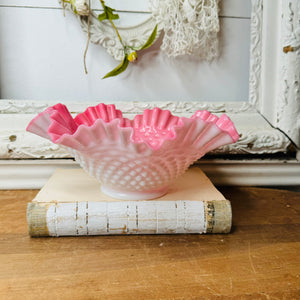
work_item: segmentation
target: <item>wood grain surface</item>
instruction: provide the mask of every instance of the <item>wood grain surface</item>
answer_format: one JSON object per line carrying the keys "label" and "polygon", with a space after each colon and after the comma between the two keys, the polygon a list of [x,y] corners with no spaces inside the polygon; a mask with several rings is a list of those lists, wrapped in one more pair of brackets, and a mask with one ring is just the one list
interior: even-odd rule
{"label": "wood grain surface", "polygon": [[66,238],[30,238],[27,233],[26,214],[26,205],[38,192],[33,190],[0,191],[0,299],[300,299],[300,194],[291,192],[270,189],[252,188],[231,188],[221,189],[226,198],[231,200],[233,211],[233,228],[231,234],[194,235],[106,236]]}

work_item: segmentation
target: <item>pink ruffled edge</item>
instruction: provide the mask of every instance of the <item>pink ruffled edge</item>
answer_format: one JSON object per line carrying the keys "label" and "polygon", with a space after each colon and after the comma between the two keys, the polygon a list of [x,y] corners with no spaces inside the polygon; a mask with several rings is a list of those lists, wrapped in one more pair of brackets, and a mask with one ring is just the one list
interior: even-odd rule
{"label": "pink ruffled edge", "polygon": [[232,139],[233,143],[237,142],[239,138],[239,135],[231,119],[225,114],[223,114],[219,117],[213,114],[206,110],[197,110],[191,118],[192,119],[199,118],[207,122],[215,123],[219,129],[220,128],[223,131],[228,133]]}
{"label": "pink ruffled edge", "polygon": [[34,133],[50,140],[55,143],[59,142],[60,138],[64,135],[74,135],[80,126],[84,126],[89,127],[93,125],[95,121],[100,119],[107,123],[108,123],[115,119],[120,119],[119,126],[122,127],[131,127],[130,120],[122,117],[122,113],[120,110],[116,110],[114,105],[110,105],[100,104],[96,106],[87,108],[85,112],[78,114],[74,119],[65,105],[59,103],[38,114],[35,118],[31,120],[26,129],[28,131]]}
{"label": "pink ruffled edge", "polygon": [[[147,143],[149,147],[155,150],[159,150],[166,140],[173,140],[177,137],[176,129],[184,126],[183,117],[173,116],[169,110],[162,110],[159,108],[145,110],[142,115],[136,115],[133,121],[123,117],[121,111],[116,109],[114,105],[107,105],[102,103],[96,106],[89,107],[82,113],[73,118],[65,105],[60,103],[48,108],[43,112],[37,115],[29,124],[26,129],[28,131],[49,139],[54,143],[58,143],[65,136],[71,136],[75,135],[79,127],[83,126],[88,127],[92,126],[99,119],[106,123],[110,123],[114,120],[118,119],[118,127],[123,128],[133,128],[131,139],[133,143]],[[221,115],[221,117],[212,114],[206,110],[201,111],[199,110],[189,119],[200,119],[210,124],[214,124],[223,132],[227,133],[231,138],[233,144],[239,139],[239,135],[235,128],[234,124],[226,114]],[[150,128],[151,135],[151,126],[160,129],[158,136],[156,133],[156,141],[149,142],[145,137],[145,130]]]}

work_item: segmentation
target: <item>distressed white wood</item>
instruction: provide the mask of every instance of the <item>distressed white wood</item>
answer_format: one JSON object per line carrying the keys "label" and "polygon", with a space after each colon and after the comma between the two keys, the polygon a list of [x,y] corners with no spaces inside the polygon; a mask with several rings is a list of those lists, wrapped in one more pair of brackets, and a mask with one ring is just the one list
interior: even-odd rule
{"label": "distressed white wood", "polygon": [[195,232],[205,232],[206,223],[205,220],[204,207],[203,202],[197,201],[198,202],[185,201],[184,204],[185,224],[184,228],[186,232],[192,233]]}
{"label": "distressed white wood", "polygon": [[177,203],[176,220],[176,222],[177,232],[181,232],[185,230],[186,223],[185,222],[185,210],[184,208],[185,204],[184,202],[180,202],[178,203]]}
{"label": "distressed white wood", "polygon": [[[277,31],[281,34],[277,35],[276,46],[277,51],[276,53],[278,62],[274,71],[277,75],[273,83],[276,88],[277,86],[277,92],[273,100],[275,99],[275,109],[270,111],[266,106],[262,109],[262,112],[271,123],[285,132],[294,142],[300,148],[300,74],[300,2],[296,0],[291,0],[289,1],[283,1],[279,3],[278,10],[284,13],[281,15],[277,14]],[[284,53],[283,48],[289,46],[293,48],[293,52]]]}
{"label": "distressed white wood", "polygon": [[[190,102],[156,102],[152,103],[134,102],[126,102],[122,103],[117,103],[117,108],[122,110],[125,116],[131,118],[137,113],[141,113],[145,109],[157,106],[163,109],[168,109],[176,115],[189,117],[198,109],[202,110],[206,109],[220,115],[220,113],[226,112],[234,122],[240,135],[239,141],[235,144],[228,145],[215,150],[214,153],[248,154],[255,154],[284,152],[289,144],[289,140],[279,131],[273,128],[266,122],[264,118],[257,113],[246,103],[241,103],[238,107],[232,103],[212,103]],[[23,102],[2,100],[0,103],[0,109],[3,113],[0,122],[0,157],[5,158],[16,158],[20,159],[37,158],[70,158],[70,154],[56,144],[25,131],[27,125],[37,112],[47,107],[50,103],[46,104],[44,108],[39,102]],[[70,105],[70,111],[76,112],[85,110],[85,104]],[[17,113],[20,111],[24,112],[24,114]],[[252,127],[255,123],[255,128]]]}
{"label": "distressed white wood", "polygon": [[138,211],[137,210],[136,205],[128,205],[127,210],[126,209],[128,217],[127,221],[127,225],[126,232],[129,234],[133,234],[137,232],[138,228],[138,224],[136,221],[136,216]]}
{"label": "distressed white wood", "polygon": [[[157,221],[155,225],[156,227],[155,231],[161,234],[176,233],[181,233],[182,231],[177,226],[180,222],[178,219],[178,202],[174,203],[171,204],[166,202],[163,202],[158,205],[156,205],[155,216],[156,214],[155,218]],[[201,219],[201,214],[205,215],[204,214],[204,211],[203,202],[199,202],[202,204],[202,210],[197,216],[200,218],[192,221],[195,222],[199,225],[200,222],[200,230],[199,227],[197,228],[199,233],[204,231],[203,225],[205,220]],[[194,203],[193,207],[197,206],[197,205],[194,201]]]}
{"label": "distressed white wood", "polygon": [[48,210],[47,211],[47,225],[49,229],[49,232],[54,232],[56,236],[65,235],[75,235],[76,232],[77,234],[76,225],[76,203],[66,203],[64,204],[60,204],[51,206],[50,205]]}
{"label": "distressed white wood", "polygon": [[[19,7],[36,8],[40,8],[49,9],[49,8],[62,10],[62,6],[58,0],[2,0],[0,2],[0,6],[16,8]],[[150,12],[148,2],[147,0],[128,0],[124,1],[116,0],[105,0],[105,4],[117,10],[127,11]],[[101,10],[102,8],[101,4],[99,0],[91,0],[91,7],[97,10]],[[238,0],[229,0],[232,2],[236,2]]]}
{"label": "distressed white wood", "polygon": [[[272,1],[268,0],[255,0],[252,20],[251,47],[250,70],[250,102],[255,105],[261,114],[275,127],[281,130],[300,148],[300,123],[299,119],[300,111],[300,91],[299,87],[300,77],[300,27],[299,23],[300,15],[300,2],[296,0],[285,1],[281,0]],[[294,51],[285,53],[283,49],[290,45]]]}
{"label": "distressed white wood", "polygon": [[128,220],[127,207],[129,204],[125,202],[115,202],[111,203],[107,202],[107,208],[106,212],[107,220],[107,234],[121,234],[128,231],[127,230],[128,223],[127,220]]}
{"label": "distressed white wood", "polygon": [[212,181],[216,185],[222,185],[253,186],[291,186],[300,187],[300,163],[295,159],[286,160],[282,159],[266,159],[262,160],[256,159],[258,160],[228,160],[200,161],[197,163],[205,173]]}
{"label": "distressed white wood", "polygon": [[[110,79],[100,80],[106,73],[116,67],[118,62],[111,58],[101,46],[91,43],[86,57],[88,72],[86,76],[83,67],[83,54],[86,43],[86,37],[75,17],[68,13],[65,18],[60,10],[18,8],[0,8],[1,55],[0,59],[1,71],[0,82],[2,99],[9,99],[50,101],[73,102],[108,101],[112,103],[120,101],[155,101],[159,100],[170,101],[248,101],[249,51],[250,19],[221,18],[222,33],[220,37],[222,46],[220,58],[212,63],[201,62],[189,57],[185,57],[174,60],[168,58],[159,51],[159,43],[152,48],[140,54],[140,60],[134,65],[130,65],[124,74]],[[148,37],[155,26],[149,27],[144,38]],[[115,36],[113,31],[110,36]]]}
{"label": "distressed white wood", "polygon": [[[231,185],[254,186],[300,186],[300,163],[295,159],[288,160],[270,159],[261,160],[257,159],[243,160],[227,160],[217,159],[213,160],[203,159],[197,163],[200,167],[215,185]],[[79,168],[78,164],[72,160],[60,160],[53,159],[49,160],[0,160],[0,189],[41,189],[57,168]],[[128,214],[133,217],[136,211],[128,209]],[[130,228],[134,228],[132,221],[129,221]],[[89,206],[89,209],[94,210],[93,206]],[[93,220],[97,224],[98,220]]]}
{"label": "distressed white wood", "polygon": [[251,0],[225,0],[221,0],[220,3],[220,9],[219,16],[223,17],[227,17],[250,18],[251,16]]}
{"label": "distressed white wood", "polygon": [[[280,48],[288,42],[297,47],[297,21],[299,9],[295,5],[296,1],[284,1],[252,0],[250,55],[249,103],[228,105],[223,102],[218,104],[212,103],[204,103],[203,108],[211,108],[215,111],[224,112],[231,111],[239,115],[241,111],[247,111],[246,115],[241,115],[242,122],[238,126],[246,129],[238,149],[246,149],[245,153],[261,153],[284,152],[291,144],[280,130],[284,132],[297,142],[299,106],[298,96],[299,92],[297,77],[299,73],[299,52],[296,51],[278,55],[270,45],[268,39],[273,39],[272,45],[279,46],[277,41],[281,40]],[[49,103],[44,97],[38,97],[41,101],[34,102],[30,101],[0,101],[0,112],[5,113],[5,126],[0,126],[1,139],[1,158],[17,158],[32,157],[41,158],[40,143],[35,144],[31,139],[27,140],[27,136],[24,132],[24,117],[16,118],[26,112],[35,113],[46,107]],[[263,182],[263,184],[297,184],[298,180],[292,170],[297,170],[298,166],[295,160],[292,164],[284,165],[287,171],[284,178],[279,174],[280,161],[276,161],[272,178],[261,176],[259,174],[267,174],[262,171],[250,176],[251,180],[247,178],[241,178],[239,182]],[[135,105],[129,104],[129,112],[134,113],[139,112],[142,107],[146,107],[155,103],[149,104],[149,101],[154,99],[150,89],[139,80],[134,86],[129,80],[133,76],[132,72],[120,80],[129,85],[122,95],[128,95],[128,91],[134,91],[138,87],[143,88],[143,95],[138,99],[146,101]],[[176,96],[166,103],[165,108],[173,108],[175,112],[193,109],[201,106],[202,102],[198,102],[198,106],[193,103],[182,102],[182,98],[175,104]],[[278,76],[276,82],[267,81],[267,66],[280,66],[283,76]],[[281,130],[274,129],[266,125],[263,131],[261,127],[257,128],[257,114],[255,108],[275,126]],[[62,152],[54,145],[52,150],[49,144],[42,147],[49,158],[64,157]],[[166,100],[169,94],[179,81],[176,81],[169,85],[163,86],[163,90],[155,100]],[[75,29],[76,19],[72,25],[68,19],[65,25],[60,27],[60,30],[64,30],[66,24],[70,24],[69,35],[82,34],[82,41],[84,37],[79,28]],[[87,104],[91,102],[91,97],[82,95],[76,89],[78,85],[74,84],[72,92],[81,100],[88,99]],[[5,37],[2,33],[8,32],[7,21],[4,14],[0,20],[4,20],[0,27],[1,35]],[[70,97],[69,103],[78,113],[80,105],[76,104],[74,98]],[[273,95],[272,91],[278,87],[276,98],[279,94],[280,102],[266,95]],[[64,80],[68,77],[68,82],[74,82],[72,77],[64,76],[58,77],[65,86]],[[21,81],[26,91],[26,80],[28,76],[23,74]],[[14,135],[14,131],[21,136],[14,142],[9,138]],[[50,84],[44,84],[43,88],[46,94],[52,94],[47,88]],[[115,82],[112,89],[114,93],[119,87],[119,83]],[[138,69],[138,79],[143,81],[143,74]],[[4,63],[15,60],[16,56],[5,59]],[[9,74],[4,75],[1,61],[1,80]],[[271,19],[276,19],[277,26],[272,26]],[[272,9],[265,9],[269,4],[274,5]],[[183,64],[181,68],[188,69],[189,65]],[[21,48],[21,43],[14,42],[17,46]],[[199,81],[197,76],[192,76],[192,80],[197,77],[197,86]],[[81,80],[81,85],[90,84]],[[8,30],[14,30],[15,26],[10,26]],[[48,73],[41,70],[38,75]],[[112,97],[113,102],[121,99]],[[177,78],[182,82],[183,75]],[[146,57],[151,53],[146,53],[142,60]],[[20,66],[16,65],[14,69],[18,70]],[[111,90],[103,88],[101,92]],[[2,90],[8,85],[1,85]],[[0,12],[7,8],[2,6]],[[97,53],[102,50],[94,48]],[[12,150],[21,149],[19,153]],[[198,96],[196,101],[203,100]],[[82,51],[76,55],[81,57]],[[2,57],[7,58],[2,51]],[[17,128],[23,128],[19,133]],[[40,27],[45,26],[41,21]],[[100,96],[96,101],[101,102]],[[26,54],[26,51],[22,51],[22,55]],[[156,51],[153,56],[158,57]],[[222,153],[229,153],[227,149]],[[148,79],[156,76],[147,76]],[[22,8],[9,8],[18,10]],[[275,73],[279,70],[273,68]],[[168,75],[162,73],[164,78]],[[31,144],[27,149],[29,140]],[[219,90],[215,86],[213,90]],[[0,120],[4,119],[2,114]],[[66,45],[65,41],[61,45]],[[235,178],[232,182],[237,182]],[[253,145],[257,145],[252,149]]]}
{"label": "distressed white wood", "polygon": [[89,234],[88,227],[88,211],[87,206],[88,208],[88,203],[86,202],[79,202],[77,203],[76,204],[76,209],[75,214],[76,218],[75,231],[77,235],[87,235]]}
{"label": "distressed white wood", "polygon": [[[158,226],[158,214],[157,207],[154,203],[154,207],[152,209],[148,209],[148,203],[146,202],[139,202],[141,203],[136,203],[135,208],[135,217],[134,219],[136,224],[134,226],[137,231],[141,228],[142,228],[149,233],[159,233]],[[162,202],[162,213],[166,207],[164,206],[168,206],[168,203],[164,205]],[[166,230],[168,228],[168,224],[167,223],[167,227]],[[171,219],[170,217],[171,221],[172,223],[172,217]],[[174,216],[173,214],[173,218],[174,220]]]}
{"label": "distressed white wood", "polygon": [[54,8],[58,8],[60,7],[58,3],[58,1],[52,0],[42,0],[44,1],[36,0],[1,0],[0,2],[0,6],[5,7],[21,7],[25,6],[33,8],[35,7]]}
{"label": "distressed white wood", "polygon": [[[155,20],[150,16],[152,15],[146,12],[146,19],[144,15],[131,14],[127,19],[128,13],[122,14],[123,11],[130,12],[145,12],[145,8],[141,7],[136,1],[130,1],[128,5],[123,6],[124,4],[120,6],[119,1],[113,1],[108,3],[110,5],[116,8],[121,12],[120,17],[126,21],[124,23],[121,19],[116,21],[116,25],[119,26],[119,31],[125,44],[137,46],[143,45],[156,24]],[[90,36],[90,42],[99,43],[108,51],[108,53],[118,60],[122,60],[124,55],[123,51],[123,47],[119,41],[119,40],[109,23],[105,22],[100,23],[97,19],[98,10],[96,9],[101,8],[100,3],[94,1],[91,6],[96,8],[90,20],[90,26],[89,30]],[[224,7],[227,7],[223,11],[229,13],[228,18],[239,18],[239,11],[243,18],[247,18],[244,14],[247,10],[249,18],[249,0],[247,0],[247,4],[243,6],[243,9],[239,9],[240,6],[234,1],[225,2]],[[20,8],[24,8],[28,10],[28,8],[53,10],[54,7],[46,7],[32,6],[17,4],[19,5],[3,5],[2,8],[11,8],[15,9]],[[82,28],[87,34],[88,28],[88,23],[85,17],[76,16],[80,23]],[[64,7],[67,9],[71,9],[71,5],[65,2]],[[158,33],[162,29],[161,24],[158,24]],[[141,1],[143,6],[147,6],[147,1]],[[44,17],[39,24],[45,23]],[[221,15],[222,18],[227,17],[226,14]],[[123,26],[127,26],[124,31]],[[220,9],[223,10],[223,4]]]}
{"label": "distressed white wood", "polygon": [[107,204],[104,202],[97,202],[99,203],[91,202],[87,202],[88,212],[88,220],[87,233],[90,235],[99,235],[103,233],[107,232],[107,215],[106,217]]}
{"label": "distressed white wood", "polygon": [[[159,234],[182,233],[205,233],[207,228],[205,214],[204,203],[201,201],[193,201],[184,200],[180,201],[137,201],[115,202],[86,202],[64,203],[53,203],[48,205],[46,217],[46,223],[50,236],[110,235],[111,234]],[[134,211],[130,216],[126,211]]]}
{"label": "distressed white wood", "polygon": [[[227,0],[223,1],[220,1],[220,16],[224,17],[239,17],[250,18],[250,11],[249,9],[251,4],[250,0]],[[57,0],[0,0],[0,6],[7,7],[17,7],[40,8],[52,8],[61,9],[62,7]],[[128,0],[124,1],[116,0],[105,0],[106,4],[114,8],[119,11],[125,11],[146,12],[150,13],[149,7],[148,0]],[[91,0],[91,7],[97,9],[101,9],[101,5],[99,0]]]}

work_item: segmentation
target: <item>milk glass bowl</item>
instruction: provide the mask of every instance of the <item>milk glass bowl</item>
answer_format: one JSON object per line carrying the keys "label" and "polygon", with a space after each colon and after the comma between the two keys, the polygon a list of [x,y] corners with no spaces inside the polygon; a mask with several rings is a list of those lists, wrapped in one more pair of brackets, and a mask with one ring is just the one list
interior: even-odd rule
{"label": "milk glass bowl", "polygon": [[183,174],[192,163],[203,156],[207,152],[224,145],[236,142],[239,137],[233,123],[224,113],[220,118],[205,110],[197,112],[190,118],[174,116],[170,111],[157,108],[144,110],[143,114],[136,115],[132,121],[123,117],[121,111],[116,109],[114,105],[100,104],[96,106],[87,108],[85,112],[78,114],[74,119],[64,104],[57,104],[40,113],[29,123],[27,130],[63,146],[72,154],[81,167],[100,182],[102,191],[113,198],[128,200],[143,200],[157,198],[165,194],[170,184],[174,179]]}

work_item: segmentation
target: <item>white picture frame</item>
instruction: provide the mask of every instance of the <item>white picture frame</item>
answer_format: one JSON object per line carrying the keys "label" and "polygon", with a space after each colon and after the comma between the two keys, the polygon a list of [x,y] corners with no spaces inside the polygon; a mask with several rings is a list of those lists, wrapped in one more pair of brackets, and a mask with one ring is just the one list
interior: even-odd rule
{"label": "white picture frame", "polygon": [[[251,29],[250,60],[249,101],[232,103],[196,102],[118,102],[116,106],[127,116],[140,113],[145,109],[157,106],[171,111],[177,115],[183,115],[188,116],[198,109],[206,109],[215,113],[226,113],[233,119],[240,134],[240,139],[236,144],[223,147],[213,153],[218,154],[246,154],[251,156],[265,154],[286,153],[293,146],[295,151],[300,145],[300,93],[299,89],[300,73],[300,37],[298,23],[300,11],[297,0],[282,1],[278,0],[252,0]],[[35,115],[55,103],[39,101],[22,101],[1,99],[0,104],[0,163],[1,167],[0,172],[0,188],[40,188],[56,166],[75,167],[68,154],[58,146],[25,132],[26,125]],[[284,183],[279,167],[282,167],[282,159],[269,162],[273,179],[267,179],[263,170],[263,166],[267,162],[260,159],[252,160],[252,164],[248,162],[235,161],[235,172],[238,168],[240,173],[234,175],[228,166],[227,160],[202,161],[202,167],[207,169],[215,183],[224,184],[283,184],[300,184],[298,176],[300,169],[297,159],[285,159],[286,173]],[[68,108],[76,114],[85,110],[87,103],[68,103]],[[145,32],[151,32],[153,28],[153,21],[149,20],[137,28]],[[29,176],[20,174],[16,171],[21,165]],[[256,170],[251,178],[246,170],[252,167]],[[116,52],[111,48],[107,51],[118,59]],[[219,166],[223,166],[226,170],[218,173]],[[19,176],[14,176],[14,180],[6,174],[15,174]],[[248,174],[247,178],[240,176],[242,174]],[[234,162],[230,160],[231,168]],[[126,37],[126,30],[122,34]],[[88,103],[92,105],[97,103]]]}

